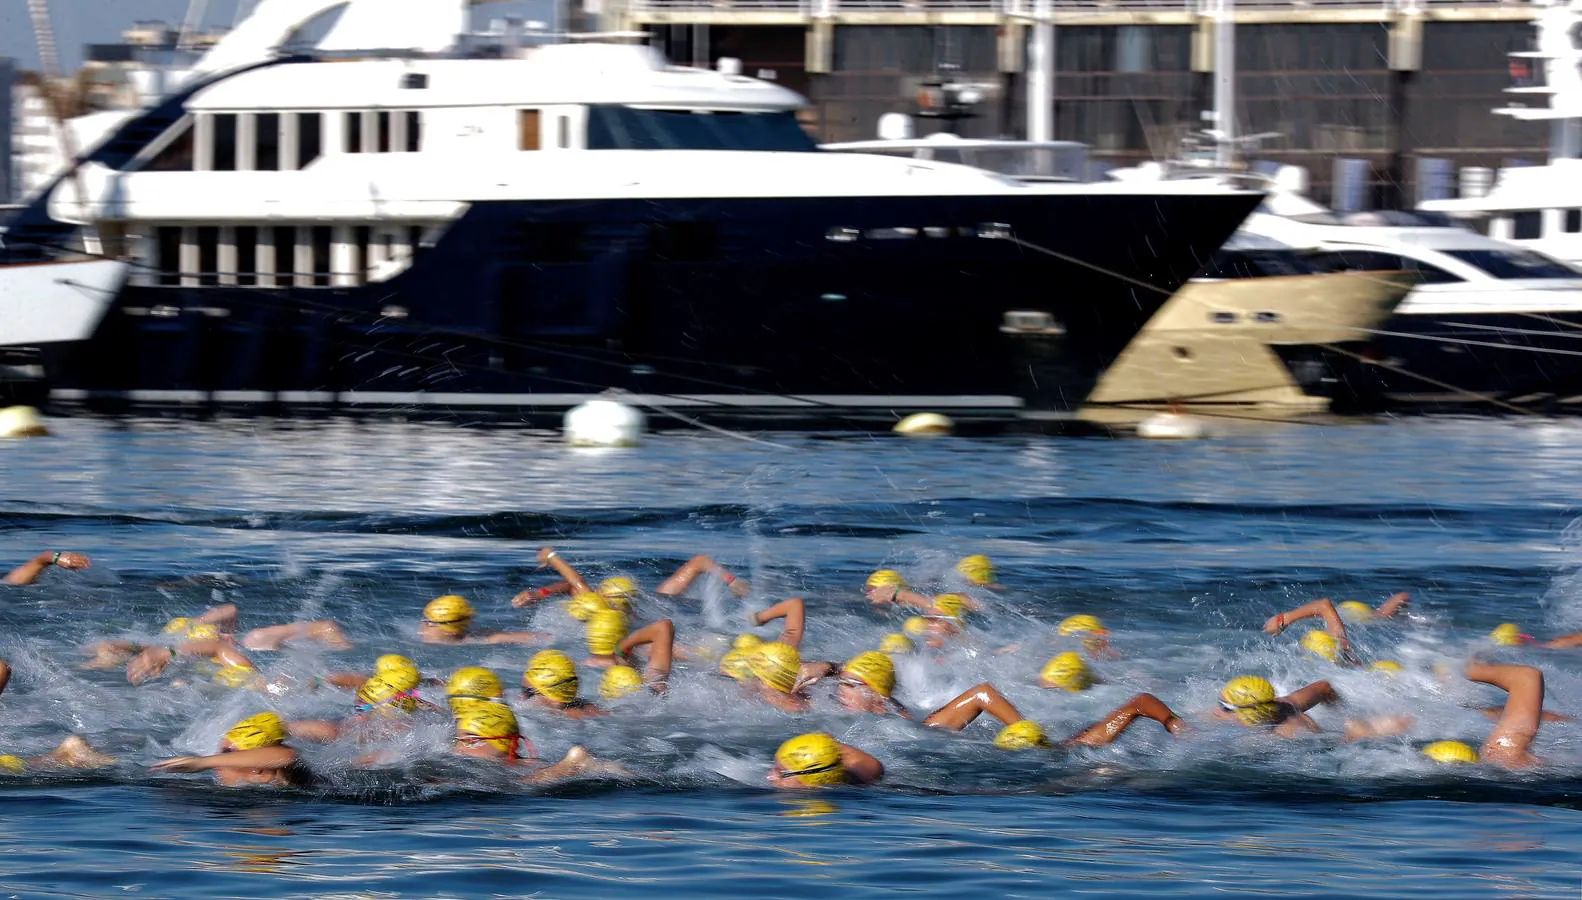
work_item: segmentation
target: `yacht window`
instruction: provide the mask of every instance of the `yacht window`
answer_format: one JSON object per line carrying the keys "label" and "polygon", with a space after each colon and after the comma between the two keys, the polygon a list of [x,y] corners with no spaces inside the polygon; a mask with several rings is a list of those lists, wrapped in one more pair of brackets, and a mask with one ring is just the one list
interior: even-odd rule
{"label": "yacht window", "polygon": [[354,238],[352,250],[353,254],[352,267],[355,283],[359,285],[367,283],[370,267],[370,259],[369,250],[372,234],[371,226],[356,226],[353,230]]}
{"label": "yacht window", "polygon": [[1513,214],[1513,240],[1533,240],[1541,237],[1541,213],[1537,211],[1524,211]]}
{"label": "yacht window", "polygon": [[801,128],[792,112],[771,113],[699,112],[688,110],[654,110],[615,106],[594,106],[589,108],[588,149],[679,149],[769,151],[813,151],[817,149],[811,137]]}
{"label": "yacht window", "polygon": [[1460,282],[1462,278],[1437,267],[1413,259],[1379,251],[1348,250],[1317,254],[1310,260],[1323,271],[1407,271],[1418,275],[1422,284],[1440,284]]}
{"label": "yacht window", "polygon": [[280,116],[276,113],[261,113],[256,116],[255,127],[255,169],[265,171],[272,171],[280,169]]}
{"label": "yacht window", "polygon": [[649,248],[654,257],[671,262],[693,262],[710,260],[717,256],[719,241],[717,227],[714,223],[702,222],[673,222],[650,225]]}
{"label": "yacht window", "polygon": [[1577,233],[1582,232],[1582,209],[1569,209],[1564,211],[1564,229],[1565,233]]}
{"label": "yacht window", "polygon": [[559,116],[557,119],[557,146],[562,149],[566,149],[570,147],[570,120],[568,116]]}
{"label": "yacht window", "polygon": [[1215,311],[1210,314],[1210,321],[1216,324],[1234,324],[1240,319],[1236,312],[1228,311]]}
{"label": "yacht window", "polygon": [[525,151],[536,151],[540,149],[540,110],[519,110],[519,149]]}
{"label": "yacht window", "polygon": [[236,252],[236,276],[238,285],[249,286],[257,284],[257,252],[258,228],[254,226],[237,226],[234,230],[234,244]]}
{"label": "yacht window", "polygon": [[419,112],[414,110],[404,111],[405,127],[405,143],[404,148],[406,152],[419,152],[421,145],[421,120]]}
{"label": "yacht window", "polygon": [[156,232],[156,254],[155,265],[158,272],[158,284],[162,286],[175,286],[180,284],[180,257],[182,228],[174,226],[160,226]]}
{"label": "yacht window", "polygon": [[387,111],[378,111],[376,115],[376,128],[377,142],[374,150],[381,153],[390,152],[392,148],[392,126],[391,113]]}
{"label": "yacht window", "polygon": [[321,133],[322,113],[297,113],[297,131],[298,149],[296,167],[300,169],[307,166],[321,155]]}
{"label": "yacht window", "polygon": [[1206,278],[1229,279],[1287,276],[1310,274],[1316,270],[1293,251],[1277,250],[1222,250],[1213,257],[1200,276]]}
{"label": "yacht window", "polygon": [[290,287],[294,283],[296,235],[296,228],[292,226],[277,226],[272,228],[273,236],[275,287]]}
{"label": "yacht window", "polygon": [[363,142],[362,127],[363,117],[360,112],[347,112],[343,114],[344,128],[344,153],[363,153]]}
{"label": "yacht window", "polygon": [[217,114],[213,117],[213,158],[212,171],[234,171],[237,167],[237,116],[233,114]]}
{"label": "yacht window", "polygon": [[198,252],[198,284],[206,286],[218,285],[218,261],[219,229],[215,226],[201,226],[195,229]]}
{"label": "yacht window", "polygon": [[426,89],[428,86],[428,77],[426,73],[419,73],[409,72],[402,75],[400,85],[401,89]]}
{"label": "yacht window", "polygon": [[310,231],[312,259],[313,285],[324,287],[331,285],[331,250],[333,230],[330,226],[313,226]]}
{"label": "yacht window", "polygon": [[1518,249],[1480,249],[1476,250],[1448,250],[1447,254],[1470,264],[1499,279],[1582,279],[1582,273],[1534,251]]}
{"label": "yacht window", "polygon": [[194,128],[190,118],[182,121],[176,127],[176,134],[168,139],[166,144],[148,163],[144,168],[148,171],[191,171],[193,167],[194,145]]}

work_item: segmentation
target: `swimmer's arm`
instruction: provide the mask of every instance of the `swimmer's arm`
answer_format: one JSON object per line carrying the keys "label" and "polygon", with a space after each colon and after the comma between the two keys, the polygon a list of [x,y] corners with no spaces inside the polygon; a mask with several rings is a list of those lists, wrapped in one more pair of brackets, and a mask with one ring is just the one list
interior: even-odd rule
{"label": "swimmer's arm", "polygon": [[853,783],[862,784],[871,784],[880,780],[885,772],[881,762],[871,755],[855,747],[842,743],[839,744],[842,764]]}
{"label": "swimmer's arm", "polygon": [[1482,747],[1482,755],[1488,761],[1509,766],[1528,766],[1538,762],[1528,751],[1539,730],[1545,689],[1543,672],[1531,666],[1486,663],[1475,659],[1467,663],[1465,674],[1469,680],[1499,687],[1507,692],[1507,699],[1497,723]]}
{"label": "swimmer's arm", "polygon": [[494,632],[477,638],[469,643],[496,644],[536,645],[548,642],[551,637],[548,633],[533,631],[508,631],[504,632]]}
{"label": "swimmer's arm", "polygon": [[1320,680],[1278,699],[1294,707],[1299,712],[1304,713],[1318,705],[1340,702],[1340,697],[1328,681]]}
{"label": "swimmer's arm", "polygon": [[693,557],[684,564],[658,587],[656,593],[667,596],[678,596],[685,592],[698,576],[706,572],[716,575],[731,591],[736,597],[746,597],[750,592],[750,584],[705,555],[700,554]]}
{"label": "swimmer's arm", "polygon": [[222,768],[257,769],[265,770],[286,768],[297,762],[297,752],[288,747],[278,745],[249,750],[205,756],[185,756],[164,760],[149,767],[152,771],[190,773]]}
{"label": "swimmer's arm", "polygon": [[244,668],[256,668],[256,664],[231,641],[225,638],[185,641],[178,646],[178,651],[181,655],[195,657],[208,657],[223,665]]}
{"label": "swimmer's arm", "polygon": [[1569,649],[1582,646],[1582,632],[1562,636],[1540,644],[1540,646],[1551,649]]}
{"label": "swimmer's arm", "polygon": [[1387,601],[1375,609],[1375,616],[1382,618],[1392,618],[1398,612],[1407,606],[1410,601],[1410,594],[1406,592],[1398,592],[1390,597]]}
{"label": "swimmer's arm", "polygon": [[1096,747],[1107,746],[1121,736],[1137,718],[1144,717],[1159,722],[1171,735],[1178,735],[1186,729],[1185,723],[1165,704],[1152,694],[1143,693],[1133,697],[1105,718],[1072,737],[1061,742],[1061,746],[1077,746]]}
{"label": "swimmer's arm", "polygon": [[802,663],[799,668],[798,677],[792,691],[800,691],[824,678],[836,676],[839,672],[839,664],[831,661],[808,661]]}
{"label": "swimmer's arm", "polygon": [[543,600],[556,594],[571,593],[574,588],[569,581],[563,580],[545,587],[525,589],[512,598],[511,603],[514,608],[521,608],[534,605]]}
{"label": "swimmer's arm", "polygon": [[[931,608],[933,604],[931,597],[898,586],[888,585],[881,585],[865,590],[865,596],[876,605],[900,605],[926,610]],[[970,608],[977,609],[977,605],[973,601]]]}
{"label": "swimmer's arm", "polygon": [[53,566],[65,569],[82,569],[89,568],[91,564],[89,557],[81,553],[46,551],[14,569],[3,578],[0,582],[8,585],[21,586],[34,584],[45,570]]}
{"label": "swimmer's arm", "polygon": [[0,693],[2,693],[8,685],[12,670],[8,662],[4,660],[0,660]]}
{"label": "swimmer's arm", "polygon": [[755,626],[760,626],[776,619],[784,618],[785,623],[779,640],[793,647],[799,647],[804,635],[806,615],[804,598],[790,598],[752,615],[751,620]]}
{"label": "swimmer's arm", "polygon": [[340,736],[340,728],[339,723],[328,720],[299,720],[287,722],[286,728],[290,737],[321,743],[327,743],[335,741]]}
{"label": "swimmer's arm", "polygon": [[349,690],[354,690],[358,688],[370,677],[365,673],[351,672],[331,672],[321,676],[322,680],[337,687]]}
{"label": "swimmer's arm", "polygon": [[1346,639],[1346,628],[1330,598],[1321,598],[1291,610],[1276,615],[1268,619],[1263,626],[1263,631],[1271,635],[1279,635],[1287,627],[1295,622],[1309,618],[1320,617],[1324,620],[1326,631],[1343,643]]}
{"label": "swimmer's arm", "polygon": [[234,604],[222,604],[210,608],[194,620],[194,623],[213,624],[219,627],[224,631],[234,631],[238,616],[238,607]]}
{"label": "swimmer's arm", "polygon": [[644,682],[656,693],[663,693],[671,671],[674,651],[674,625],[670,619],[661,619],[642,627],[625,638],[618,647],[621,656],[628,656],[635,647],[646,645],[650,647],[648,660],[644,674]]}
{"label": "swimmer's arm", "polygon": [[591,589],[581,575],[552,548],[544,547],[538,553],[538,561],[541,566],[551,566],[570,586],[575,593],[591,592]]}

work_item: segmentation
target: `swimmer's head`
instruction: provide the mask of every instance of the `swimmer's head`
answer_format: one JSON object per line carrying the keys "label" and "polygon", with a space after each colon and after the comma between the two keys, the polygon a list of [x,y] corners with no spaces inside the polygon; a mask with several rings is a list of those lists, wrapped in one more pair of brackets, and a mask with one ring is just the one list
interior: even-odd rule
{"label": "swimmer's head", "polygon": [[251,666],[233,665],[226,665],[219,668],[213,675],[213,682],[224,687],[234,688],[253,687],[261,681],[258,671]]}
{"label": "swimmer's head", "polygon": [[753,675],[749,660],[748,652],[737,650],[731,650],[720,659],[719,672],[740,682],[752,679]]}
{"label": "swimmer's head", "polygon": [[1476,763],[1480,760],[1477,751],[1469,745],[1460,741],[1448,740],[1443,740],[1426,745],[1422,750],[1423,754],[1436,762],[1450,764],[1459,764]]}
{"label": "swimmer's head", "polygon": [[1040,673],[1040,681],[1043,686],[1077,692],[1086,690],[1093,685],[1093,677],[1092,672],[1081,655],[1073,650],[1055,655],[1044,666]]}
{"label": "swimmer's head", "polygon": [[1247,675],[1235,678],[1226,684],[1220,694],[1221,708],[1232,713],[1245,724],[1254,726],[1272,723],[1278,716],[1279,710],[1273,685],[1263,677]]}
{"label": "swimmer's head", "polygon": [[542,650],[532,657],[523,676],[523,687],[557,703],[568,703],[578,698],[579,680],[573,660],[566,654],[558,650]]}
{"label": "swimmer's head", "polygon": [[800,666],[800,656],[797,648],[779,641],[763,643],[748,653],[748,663],[753,675],[761,682],[772,689],[784,693],[791,693],[798,679]]}
{"label": "swimmer's head", "polygon": [[1058,624],[1058,633],[1062,636],[1071,636],[1083,634],[1108,635],[1107,631],[1097,617],[1090,614],[1078,614],[1067,617]]}
{"label": "swimmer's head", "polygon": [[398,713],[411,713],[417,711],[418,701],[411,687],[403,687],[389,680],[384,676],[376,675],[364,681],[356,693],[359,712],[377,712],[383,715],[394,715]]}
{"label": "swimmer's head", "polygon": [[1517,646],[1531,642],[1535,639],[1530,635],[1522,633],[1521,629],[1515,623],[1503,623],[1495,628],[1488,637],[1496,644],[1502,646]]}
{"label": "swimmer's head", "polygon": [[736,636],[732,644],[732,649],[746,652],[764,643],[762,639],[755,634],[751,633],[743,633]]}
{"label": "swimmer's head", "polygon": [[567,603],[567,611],[576,620],[585,622],[589,620],[596,611],[610,608],[609,603],[598,593],[589,591],[576,593]]}
{"label": "swimmer's head", "polygon": [[879,569],[870,574],[866,580],[865,587],[870,590],[883,587],[892,587],[902,589],[907,587],[905,579],[898,571],[890,569]]}
{"label": "swimmer's head", "polygon": [[445,634],[457,637],[465,636],[470,626],[470,622],[474,615],[474,610],[466,599],[458,595],[445,595],[428,602],[423,611],[423,619],[424,623]]}
{"label": "swimmer's head", "polygon": [[607,600],[621,602],[619,608],[628,609],[632,600],[638,595],[638,588],[633,579],[623,576],[613,576],[603,580],[598,587],[598,593]]}
{"label": "swimmer's head", "polygon": [[456,712],[454,719],[458,738],[467,743],[481,743],[514,757],[520,738],[520,730],[514,713],[509,706],[498,702],[475,702]]}
{"label": "swimmer's head", "polygon": [[984,586],[994,583],[995,571],[992,562],[986,555],[976,554],[961,559],[955,566],[955,571],[972,584]]}
{"label": "swimmer's head", "polygon": [[285,742],[287,734],[285,723],[275,712],[263,712],[235,723],[224,735],[225,742],[234,750],[241,751],[279,745]]}
{"label": "swimmer's head", "polygon": [[1339,603],[1336,610],[1346,622],[1359,623],[1370,621],[1374,616],[1374,610],[1366,604],[1359,601],[1352,600]]}
{"label": "swimmer's head", "polygon": [[846,783],[847,776],[842,764],[840,746],[832,735],[825,733],[808,733],[785,741],[777,750],[775,756],[781,778],[797,778],[804,786],[825,786]]}
{"label": "swimmer's head", "polygon": [[1403,672],[1404,668],[1400,663],[1392,660],[1380,660],[1372,662],[1369,668],[1371,671],[1377,672],[1393,677]]}
{"label": "swimmer's head", "polygon": [[1022,719],[1001,729],[994,740],[995,746],[1001,749],[1015,751],[1037,748],[1047,748],[1051,745],[1041,726],[1032,720]]}
{"label": "swimmer's head", "polygon": [[965,614],[967,606],[966,598],[962,594],[952,593],[936,595],[932,601],[932,610],[939,615],[954,619],[959,619]]}
{"label": "swimmer's head", "polygon": [[644,683],[642,675],[635,668],[624,665],[615,665],[607,669],[600,683],[600,694],[604,699],[613,700],[621,698],[640,690]]}
{"label": "swimmer's head", "polygon": [[176,617],[167,622],[162,630],[164,634],[185,634],[192,625],[192,620],[187,617]]}
{"label": "swimmer's head", "polygon": [[1340,650],[1339,641],[1325,631],[1315,630],[1305,633],[1300,642],[1301,647],[1309,652],[1326,660],[1333,662],[1338,661]]}
{"label": "swimmer's head", "polygon": [[22,759],[14,755],[7,754],[5,755],[0,755],[0,771],[12,774],[21,774],[25,772],[27,768],[26,762]]}
{"label": "swimmer's head", "polygon": [[475,666],[459,668],[447,682],[446,691],[449,705],[453,713],[458,713],[462,707],[479,702],[497,701],[504,696],[503,686],[496,674],[489,669]]}
{"label": "swimmer's head", "polygon": [[859,654],[846,662],[841,668],[840,673],[843,681],[857,681],[881,696],[888,698],[893,694],[895,683],[895,674],[893,662],[885,653],[874,651],[870,651]]}
{"label": "swimmer's head", "polygon": [[921,616],[914,616],[907,619],[903,624],[903,630],[905,634],[914,638],[920,638],[928,634],[930,630],[930,625],[929,620]]}
{"label": "swimmer's head", "polygon": [[190,626],[184,635],[187,640],[194,641],[217,640],[220,636],[220,630],[216,625],[208,623],[201,623]]}
{"label": "swimmer's head", "polygon": [[888,633],[882,638],[879,647],[880,652],[887,654],[907,654],[915,652],[916,646],[912,639],[903,633]]}
{"label": "swimmer's head", "polygon": [[618,610],[606,609],[595,612],[586,625],[586,642],[589,652],[596,656],[609,656],[617,652],[620,643],[628,635],[628,624],[626,615]]}
{"label": "swimmer's head", "polygon": [[387,675],[393,673],[399,673],[403,679],[410,679],[415,687],[421,677],[417,664],[411,658],[398,654],[384,654],[377,658],[374,665],[374,674],[379,675]]}

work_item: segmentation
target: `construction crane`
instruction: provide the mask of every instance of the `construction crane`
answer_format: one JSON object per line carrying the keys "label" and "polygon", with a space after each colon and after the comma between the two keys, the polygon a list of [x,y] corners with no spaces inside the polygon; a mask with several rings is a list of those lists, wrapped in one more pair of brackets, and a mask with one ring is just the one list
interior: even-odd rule
{"label": "construction crane", "polygon": [[[39,89],[58,132],[63,162],[74,188],[79,209],[87,205],[87,195],[80,171],[80,161],[73,136],[66,120],[65,100],[59,94],[61,73],[57,48],[52,25],[48,0],[27,0],[39,56],[40,68]],[[83,228],[83,250],[92,253],[100,252],[101,247],[97,231],[89,224]]]}
{"label": "construction crane", "polygon": [[48,78],[59,77],[59,61],[49,11],[48,0],[28,0],[28,6],[39,55],[41,73]]}

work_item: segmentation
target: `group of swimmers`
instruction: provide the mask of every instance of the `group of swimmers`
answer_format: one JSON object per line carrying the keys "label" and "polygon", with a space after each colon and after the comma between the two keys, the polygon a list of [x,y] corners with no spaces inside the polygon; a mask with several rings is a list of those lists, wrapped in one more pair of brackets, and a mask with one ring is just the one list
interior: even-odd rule
{"label": "group of swimmers", "polygon": [[[614,701],[644,692],[663,696],[678,663],[735,681],[744,703],[761,703],[795,717],[811,712],[824,684],[833,703],[849,712],[911,719],[925,728],[959,732],[985,714],[1001,723],[992,745],[1005,751],[1105,746],[1118,740],[1139,719],[1151,719],[1175,739],[1192,730],[1187,721],[1153,693],[1138,693],[1087,727],[1056,741],[991,682],[977,683],[931,711],[911,711],[897,700],[896,656],[911,655],[947,660],[952,648],[971,639],[970,621],[1001,593],[992,561],[979,554],[958,561],[942,593],[914,589],[900,572],[884,568],[870,574],[861,590],[873,608],[908,613],[901,628],[844,661],[803,660],[800,651],[809,625],[806,600],[785,599],[751,614],[754,627],[778,623],[779,635],[767,640],[752,632],[678,644],[673,620],[661,618],[632,627],[643,594],[630,578],[615,575],[594,586],[553,548],[543,548],[537,557],[559,580],[517,593],[510,605],[520,610],[558,601],[581,626],[586,652],[580,662],[562,649],[540,648],[525,660],[519,702],[513,705],[498,674],[482,666],[464,666],[442,679],[424,677],[416,661],[399,653],[380,656],[369,671],[321,671],[308,687],[350,691],[352,712],[341,719],[292,720],[267,710],[238,721],[225,732],[215,753],[166,759],[152,766],[158,772],[210,772],[223,785],[305,786],[313,778],[293,743],[348,741],[362,749],[361,766],[393,761],[379,746],[435,716],[450,718],[452,753],[498,762],[535,784],[581,775],[624,776],[629,770],[575,746],[553,765],[540,759],[519,725],[518,712],[573,719],[615,715]],[[128,682],[139,685],[160,677],[175,663],[228,688],[280,695],[304,686],[299,678],[266,674],[254,657],[308,642],[337,651],[351,646],[339,624],[327,619],[287,623],[238,633],[236,605],[221,604],[190,618],[171,619],[157,642],[105,639],[89,646],[86,668],[124,668]],[[1513,769],[1537,765],[1531,747],[1543,721],[1569,721],[1569,717],[1544,710],[1544,678],[1539,668],[1472,659],[1461,673],[1467,680],[1503,689],[1506,703],[1485,711],[1496,723],[1479,749],[1457,740],[1435,741],[1421,750],[1440,763],[1486,763]],[[1341,699],[1327,679],[1281,695],[1264,675],[1245,673],[1224,684],[1215,707],[1194,718],[1203,724],[1220,721],[1284,739],[1322,731],[1308,711]],[[825,732],[813,731],[787,738],[775,752],[767,783],[782,790],[874,783],[885,775],[880,759]],[[1362,666],[1349,640],[1346,624],[1396,618],[1410,603],[1404,592],[1377,606],[1320,599],[1272,616],[1262,629],[1273,636],[1306,619],[1323,624],[1300,639],[1303,649],[1336,665]],[[1037,674],[1042,689],[1081,693],[1097,683],[1090,660],[1119,658],[1099,617],[1080,613],[1061,620],[1056,631],[1082,649],[1055,653]],[[418,624],[419,639],[429,645],[548,645],[566,636],[531,630],[482,632],[473,628],[474,608],[466,598],[451,593],[428,602]],[[0,755],[0,768],[14,773],[41,767],[93,768],[115,762],[73,734],[48,753],[30,760]],[[656,595],[684,595],[700,577],[715,578],[740,599],[750,597],[751,585],[708,557],[696,556],[657,586]],[[31,585],[51,568],[82,569],[92,564],[83,554],[50,551],[24,563],[4,578],[6,585]],[[1402,735],[1414,724],[1408,715],[1388,715],[1345,722],[1347,742]],[[1497,645],[1540,644],[1511,623],[1489,635]],[[582,696],[581,670],[602,670],[598,692],[606,706]],[[1582,633],[1541,642],[1555,650],[1582,646]],[[1387,675],[1401,670],[1394,661],[1376,660],[1367,667]],[[443,686],[444,698],[423,699],[424,685]],[[10,679],[10,667],[0,660],[0,692]]]}

